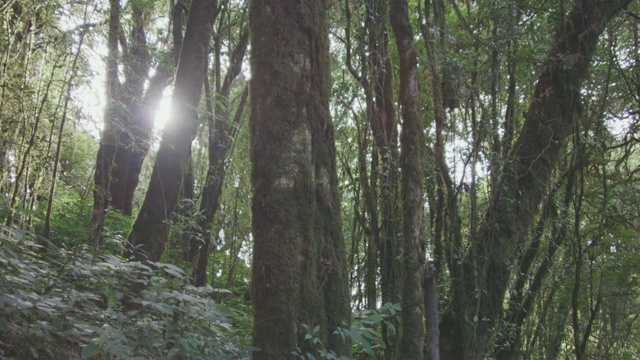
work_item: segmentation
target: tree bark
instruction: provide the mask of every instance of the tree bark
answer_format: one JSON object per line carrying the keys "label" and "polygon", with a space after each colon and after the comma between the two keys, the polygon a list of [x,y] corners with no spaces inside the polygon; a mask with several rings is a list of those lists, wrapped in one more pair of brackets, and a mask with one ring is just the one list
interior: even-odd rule
{"label": "tree bark", "polygon": [[[527,229],[531,226],[559,158],[560,151],[564,146],[575,117],[580,111],[580,93],[581,85],[587,77],[590,64],[599,38],[608,22],[633,0],[583,0],[577,3],[560,30],[554,47],[544,65],[527,111],[524,115],[525,123],[502,170],[502,177],[496,190],[491,196],[483,225],[478,232],[478,239],[473,239],[472,256],[466,256],[465,261],[466,289],[481,288],[477,312],[470,311],[470,307],[454,309],[456,316],[465,319],[479,319],[475,333],[466,331],[465,338],[474,339],[472,348],[457,352],[455,359],[470,359],[493,353],[493,336],[502,318],[505,295],[511,274],[509,262],[525,244]],[[455,343],[458,339],[448,339]],[[468,275],[477,273],[477,277]]]}
{"label": "tree bark", "polygon": [[424,261],[423,244],[424,181],[423,177],[424,163],[422,155],[425,142],[423,125],[419,112],[419,103],[417,61],[413,40],[414,38],[408,13],[408,4],[406,0],[391,0],[390,5],[390,21],[396,40],[400,62],[400,93],[399,97],[402,113],[401,153],[400,157],[403,213],[403,241],[404,277],[402,304],[402,336],[398,355],[402,359],[422,359],[425,339],[423,283],[423,265]]}
{"label": "tree bark", "polygon": [[316,353],[312,343],[304,339],[307,332],[303,326],[320,329],[313,335],[340,355],[347,355],[349,348],[332,332],[344,322],[348,323],[350,310],[338,195],[334,139],[329,107],[330,85],[329,43],[325,1],[313,0],[255,0],[250,3],[250,20],[252,83],[251,92],[252,106],[251,125],[253,202],[252,202],[254,246],[252,277],[255,312],[253,335],[254,346],[261,350],[253,354],[253,359],[294,359],[292,352],[298,348],[304,353]]}
{"label": "tree bark", "polygon": [[439,328],[439,305],[437,285],[437,272],[433,263],[429,261],[425,266],[424,284],[425,300],[425,315],[427,327],[427,342],[430,360],[440,360],[440,350],[439,341],[440,337]]}
{"label": "tree bark", "polygon": [[162,256],[167,235],[167,221],[172,215],[178,201],[184,177],[187,171],[191,146],[199,121],[197,110],[202,90],[202,84],[206,71],[206,58],[209,49],[216,2],[207,0],[194,0],[190,8],[179,65],[177,69],[173,97],[172,96],[173,110],[170,120],[165,128],[152,173],[149,187],[139,214],[129,235],[126,256],[138,260],[158,261]]}

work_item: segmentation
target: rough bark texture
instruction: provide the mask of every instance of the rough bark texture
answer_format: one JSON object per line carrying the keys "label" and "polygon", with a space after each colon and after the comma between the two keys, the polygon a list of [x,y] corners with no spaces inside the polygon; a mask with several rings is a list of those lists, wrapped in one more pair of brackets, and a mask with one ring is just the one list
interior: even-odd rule
{"label": "rough bark texture", "polygon": [[402,302],[402,337],[399,350],[399,359],[422,359],[425,338],[424,319],[423,272],[424,255],[423,250],[423,230],[424,194],[423,173],[424,165],[422,157],[424,142],[424,130],[418,108],[419,103],[417,61],[413,40],[413,34],[408,14],[408,5],[406,0],[392,0],[390,4],[390,20],[396,40],[400,62],[400,102],[402,113],[401,153],[400,157],[403,213],[403,240],[404,280]]}
{"label": "rough bark texture", "polygon": [[[579,114],[581,84],[587,78],[589,66],[599,38],[610,19],[633,0],[582,0],[577,3],[560,30],[554,47],[540,75],[525,118],[524,126],[510,153],[510,160],[505,163],[497,192],[492,194],[483,225],[479,229],[471,255],[465,259],[466,289],[477,288],[481,289],[476,313],[471,308],[458,306],[454,310],[456,316],[466,320],[479,319],[475,331],[466,328],[464,338],[473,339],[472,347],[459,347],[443,358],[450,359],[475,359],[493,352],[494,332],[502,319],[504,302],[510,275],[510,262],[525,243],[527,229],[531,226],[558,160],[560,152],[572,127],[575,116]],[[455,343],[461,339],[442,339],[449,343]]]}
{"label": "rough bark texture", "polygon": [[199,123],[196,110],[199,103],[203,81],[206,71],[206,57],[208,53],[216,2],[208,0],[194,0],[191,5],[179,64],[176,74],[174,91],[172,99],[173,113],[165,128],[152,173],[149,187],[144,202],[128,239],[127,256],[140,260],[147,258],[152,261],[158,261],[163,254],[167,230],[166,222],[172,214],[178,201],[184,175],[187,171],[191,145]]}
{"label": "rough bark texture", "polygon": [[343,243],[340,224],[333,130],[329,110],[330,80],[328,28],[326,22],[326,3],[315,0],[257,0],[250,3],[250,15],[252,82],[251,92],[252,104],[251,128],[252,158],[254,259],[253,266],[253,297],[255,304],[254,343],[261,350],[253,354],[253,359],[293,359],[292,351],[299,347],[303,353],[315,351],[309,342],[304,342],[305,324],[311,329],[318,325],[321,331],[314,335],[339,354],[347,354],[348,346],[330,334],[344,321],[349,319],[349,302]]}

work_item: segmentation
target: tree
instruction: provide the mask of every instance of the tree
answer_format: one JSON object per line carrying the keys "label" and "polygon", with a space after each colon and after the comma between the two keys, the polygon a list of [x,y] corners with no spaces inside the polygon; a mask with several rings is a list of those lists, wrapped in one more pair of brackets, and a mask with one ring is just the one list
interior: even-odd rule
{"label": "tree", "polygon": [[203,82],[206,71],[206,59],[210,46],[210,41],[216,6],[214,2],[205,0],[194,0],[191,5],[178,67],[176,73],[174,92],[172,99],[173,107],[172,118],[165,128],[152,173],[148,191],[139,214],[128,237],[127,257],[142,260],[158,261],[163,254],[167,233],[167,220],[171,217],[178,201],[190,155],[191,147],[199,121],[197,109],[199,105]]}
{"label": "tree", "polygon": [[[248,44],[249,35],[248,30],[244,29],[230,58],[230,66],[219,89],[216,89],[215,111],[212,104],[213,99],[207,99],[207,107],[210,114],[209,119],[208,159],[209,165],[206,176],[206,182],[202,192],[200,207],[203,216],[199,225],[204,234],[204,239],[193,239],[190,250],[192,258],[199,251],[195,285],[200,286],[205,284],[211,234],[210,229],[216,213],[219,207],[226,171],[226,165],[227,156],[232,146],[244,115],[248,94],[247,86],[242,92],[241,99],[233,119],[230,118],[230,95],[234,79],[241,73],[242,64]],[[205,91],[209,96],[213,96],[210,91],[208,81],[205,81]],[[219,79],[220,75],[219,70],[215,79]],[[217,62],[221,61],[218,56]]]}
{"label": "tree", "polygon": [[[533,220],[557,164],[561,150],[580,110],[580,88],[586,78],[597,43],[607,23],[631,1],[583,0],[577,3],[562,25],[550,54],[539,77],[528,110],[524,115],[525,123],[501,172],[500,184],[491,194],[483,225],[473,243],[471,251],[464,259],[465,294],[456,293],[453,305],[457,317],[479,319],[477,329],[465,329],[465,339],[472,339],[473,347],[469,348],[459,347],[444,358],[470,359],[482,354],[491,353],[492,333],[503,317],[503,305],[511,273],[508,263],[517,253],[519,247],[523,246],[527,231]],[[462,305],[476,286],[482,290],[478,298],[477,312],[473,311],[474,307]],[[446,339],[450,344],[458,340]]]}
{"label": "tree", "polygon": [[[105,210],[110,206],[126,215],[131,215],[132,211],[134,192],[138,184],[143,161],[149,149],[154,113],[162,97],[163,90],[169,83],[172,73],[169,59],[163,59],[157,64],[155,74],[149,79],[149,74],[152,60],[151,51],[147,43],[146,29],[148,25],[150,12],[142,1],[133,1],[129,3],[131,10],[131,32],[126,37],[121,20],[121,5],[119,0],[109,0],[110,8],[108,21],[107,64],[105,123],[96,160],[96,169],[94,177],[94,201],[91,225],[94,245],[99,246],[101,241]],[[173,14],[173,25],[179,31],[173,35],[181,38],[180,20],[182,5],[178,3]],[[124,83],[119,80],[119,72],[122,68],[125,76]],[[181,44],[181,39],[174,39],[174,44]],[[180,49],[173,49],[177,54]]]}
{"label": "tree", "polygon": [[423,273],[424,259],[423,247],[424,187],[423,171],[424,167],[423,157],[424,129],[418,109],[419,104],[417,58],[414,45],[413,33],[409,19],[408,1],[390,1],[390,20],[396,40],[400,62],[400,80],[399,99],[402,111],[401,153],[400,157],[403,213],[403,246],[404,278],[402,297],[402,336],[399,352],[400,359],[422,359],[425,338],[424,317]]}
{"label": "tree", "polygon": [[[373,0],[369,1],[253,0],[248,24],[246,1],[195,2],[183,52],[166,63],[180,63],[175,110],[156,159],[142,168],[140,184],[152,181],[125,254],[143,262],[121,260],[122,232],[129,231],[131,216],[108,210],[101,247],[89,248],[94,168],[98,146],[102,144],[98,177],[115,181],[127,171],[129,145],[140,150],[138,129],[129,128],[153,86],[151,72],[161,70],[169,36],[181,50],[183,0],[171,9],[156,0],[78,2],[22,0],[0,4],[0,84],[0,296],[1,350],[8,357],[45,356],[60,358],[111,356],[152,358],[168,354],[243,357],[235,352],[253,343],[261,349],[254,358],[332,358],[439,359],[628,359],[640,354],[640,244],[640,94],[640,3],[626,0],[523,1]],[[89,87],[96,89],[94,55],[109,50],[109,109],[87,108]],[[98,200],[116,210],[129,185],[118,180]],[[129,304],[142,308],[133,315],[110,305],[121,296]],[[196,289],[189,284],[190,276],[173,265],[192,267],[197,259]],[[244,52],[251,51],[251,79],[244,79]],[[96,126],[109,119],[107,137],[97,141]],[[251,108],[251,126],[242,126],[245,106]],[[58,335],[72,329],[75,335],[61,343]],[[252,287],[256,322],[249,301],[248,287]],[[220,327],[232,327],[232,338]],[[145,290],[131,284],[147,282]]]}
{"label": "tree", "polygon": [[252,208],[254,245],[252,284],[255,308],[254,321],[254,345],[261,350],[254,354],[254,359],[289,359],[297,347],[306,353],[314,350],[306,339],[303,325],[318,331],[313,335],[339,354],[347,354],[348,345],[331,333],[349,319],[349,302],[341,227],[332,121],[329,113],[330,77],[328,28],[325,2],[312,0],[296,1],[268,1],[250,2],[251,65],[252,69],[251,105],[252,182],[254,189]]}

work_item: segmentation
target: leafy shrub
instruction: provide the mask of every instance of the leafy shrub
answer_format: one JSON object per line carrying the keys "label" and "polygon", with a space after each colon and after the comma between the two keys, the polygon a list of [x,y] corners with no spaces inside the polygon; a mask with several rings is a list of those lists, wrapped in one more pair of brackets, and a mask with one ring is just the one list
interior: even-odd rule
{"label": "leafy shrub", "polygon": [[[343,341],[352,343],[352,355],[356,358],[368,358],[373,359],[377,358],[378,352],[386,348],[380,332],[380,326],[384,323],[391,332],[395,332],[394,322],[397,322],[400,310],[400,304],[385,303],[379,310],[373,309],[364,309],[355,311],[353,315],[353,320],[350,326],[345,323],[343,327],[338,328],[333,334],[335,336],[340,336]],[[311,348],[315,349],[315,355],[309,352],[304,353],[298,348],[292,354],[300,359],[305,360],[325,359],[332,360],[348,360],[353,358],[345,356],[338,356],[334,351],[327,349],[318,336],[321,327],[316,326],[312,329],[308,325],[304,324],[306,332],[304,340],[309,343]]]}
{"label": "leafy shrub", "polygon": [[[72,251],[56,248],[49,244],[45,248],[26,233],[4,227],[0,231],[0,355],[22,359],[38,358],[43,359],[111,358],[122,359],[212,359],[237,358],[244,355],[238,348],[248,340],[234,332],[232,320],[235,312],[214,302],[211,297],[212,288],[196,288],[186,285],[183,270],[169,264],[144,264],[125,261],[119,257],[106,255],[93,258],[87,248],[79,246]],[[136,305],[124,307],[123,303]]]}
{"label": "leafy shrub", "polygon": [[[91,235],[89,225],[93,209],[93,198],[83,196],[67,186],[59,186],[53,204],[50,228],[50,241],[58,246],[63,246],[69,248],[87,242]],[[125,235],[131,230],[132,218],[110,208],[105,211],[105,222],[103,231],[105,242],[102,247],[103,251],[114,253],[122,253],[125,243]],[[34,219],[34,232],[43,233],[44,221],[46,206],[40,206],[36,211],[36,215]]]}

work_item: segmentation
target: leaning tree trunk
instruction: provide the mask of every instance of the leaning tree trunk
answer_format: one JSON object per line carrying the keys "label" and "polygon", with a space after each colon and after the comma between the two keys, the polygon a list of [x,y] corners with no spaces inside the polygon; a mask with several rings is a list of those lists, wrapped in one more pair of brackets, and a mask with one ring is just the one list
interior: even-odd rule
{"label": "leaning tree trunk", "polygon": [[206,74],[206,58],[209,48],[215,9],[215,1],[205,0],[193,0],[190,10],[179,65],[177,70],[172,100],[173,108],[172,116],[165,128],[154,166],[149,186],[144,202],[128,239],[127,257],[139,260],[147,259],[155,262],[162,256],[167,235],[167,220],[171,217],[178,201],[184,177],[187,171],[191,145],[199,123],[197,110],[202,90],[203,80]]}
{"label": "leaning tree trunk", "polygon": [[390,0],[390,20],[396,40],[400,62],[400,102],[402,113],[401,153],[400,157],[403,213],[403,240],[404,278],[402,302],[402,336],[398,355],[402,359],[422,359],[425,339],[424,317],[423,274],[424,253],[422,249],[423,237],[424,190],[423,175],[424,165],[422,157],[424,142],[424,130],[419,112],[419,102],[417,60],[413,40],[413,33],[408,13],[408,4],[406,0]]}
{"label": "leaning tree trunk", "polygon": [[[527,111],[524,115],[525,123],[502,172],[499,186],[491,196],[483,225],[478,232],[478,238],[473,240],[474,260],[467,256],[465,260],[466,289],[473,289],[477,287],[481,289],[477,313],[472,312],[469,307],[453,309],[457,316],[480,319],[475,334],[467,332],[464,337],[474,338],[474,348],[461,350],[450,358],[469,359],[492,353],[492,337],[502,317],[505,295],[511,274],[508,263],[525,244],[527,231],[531,226],[558,160],[560,151],[564,146],[575,117],[579,113],[581,84],[587,77],[590,64],[599,38],[608,22],[633,0],[582,0],[577,3],[560,30],[554,47],[544,65]],[[476,278],[471,277],[475,265]],[[455,342],[460,339],[448,339]]]}
{"label": "leaning tree trunk", "polygon": [[254,251],[252,281],[255,304],[254,345],[262,350],[253,354],[253,359],[294,359],[293,351],[299,348],[304,352],[315,353],[311,342],[305,340],[305,324],[311,329],[318,327],[317,337],[340,355],[348,353],[348,346],[332,335],[336,327],[349,320],[349,299],[339,212],[334,138],[329,109],[330,81],[329,44],[325,2],[314,0],[253,0],[250,5],[251,58],[252,72],[251,103],[252,180],[254,191],[252,206],[253,219]]}

